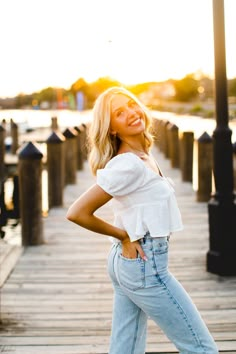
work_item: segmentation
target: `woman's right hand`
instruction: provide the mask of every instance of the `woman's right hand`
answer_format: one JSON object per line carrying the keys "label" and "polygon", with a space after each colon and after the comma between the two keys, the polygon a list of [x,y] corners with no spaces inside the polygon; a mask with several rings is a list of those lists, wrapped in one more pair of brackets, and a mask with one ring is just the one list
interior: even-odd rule
{"label": "woman's right hand", "polygon": [[141,258],[145,261],[147,261],[147,258],[139,242],[137,241],[135,241],[131,242],[128,236],[121,242],[122,244],[122,256],[129,259],[133,259],[137,258],[138,254],[139,254]]}

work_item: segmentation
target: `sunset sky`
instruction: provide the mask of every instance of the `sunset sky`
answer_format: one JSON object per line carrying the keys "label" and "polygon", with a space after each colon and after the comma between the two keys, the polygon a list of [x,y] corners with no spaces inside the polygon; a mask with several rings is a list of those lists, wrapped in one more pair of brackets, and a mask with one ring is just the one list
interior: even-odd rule
{"label": "sunset sky", "polygon": [[[159,81],[171,78],[180,78],[187,74],[198,70],[212,76],[214,72],[213,35],[212,0],[4,0],[0,0],[0,22],[1,44],[0,71],[0,97],[15,96],[21,92],[30,93],[49,86],[69,88],[72,83],[82,76],[89,83],[103,76],[109,76],[126,84],[148,81]],[[225,19],[226,39],[227,73],[229,78],[236,77],[236,0],[225,0]]]}

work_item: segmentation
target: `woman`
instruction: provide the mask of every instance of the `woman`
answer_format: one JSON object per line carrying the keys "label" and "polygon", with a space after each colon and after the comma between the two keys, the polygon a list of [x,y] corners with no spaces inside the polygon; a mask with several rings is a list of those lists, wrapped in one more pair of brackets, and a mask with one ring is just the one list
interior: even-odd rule
{"label": "woman", "polygon": [[[114,288],[114,303],[112,329],[109,354],[145,354],[147,318],[152,318],[175,345],[181,353],[202,353],[213,354],[218,353],[216,346],[207,328],[191,300],[183,288],[168,270],[168,250],[169,238],[171,233],[182,229],[181,218],[171,183],[162,174],[150,151],[152,144],[152,138],[149,132],[151,117],[147,109],[133,94],[121,87],[114,87],[107,90],[98,97],[94,107],[94,118],[91,124],[90,133],[91,144],[90,163],[92,171],[97,177],[97,182],[77,200],[70,207],[66,217],[71,221],[97,233],[112,237],[113,244],[108,261],[108,269]],[[113,226],[95,215],[96,210],[112,199],[115,217]]]}

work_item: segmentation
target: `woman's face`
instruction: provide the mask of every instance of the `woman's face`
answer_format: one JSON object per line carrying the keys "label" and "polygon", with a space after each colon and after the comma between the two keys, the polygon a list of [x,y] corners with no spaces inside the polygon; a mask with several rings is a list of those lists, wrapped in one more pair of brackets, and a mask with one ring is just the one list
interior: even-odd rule
{"label": "woman's face", "polygon": [[144,132],[145,128],[144,112],[140,107],[134,100],[129,97],[122,94],[118,94],[113,97],[111,104],[111,110],[110,133],[113,135],[118,135],[121,139],[129,136],[133,136]]}

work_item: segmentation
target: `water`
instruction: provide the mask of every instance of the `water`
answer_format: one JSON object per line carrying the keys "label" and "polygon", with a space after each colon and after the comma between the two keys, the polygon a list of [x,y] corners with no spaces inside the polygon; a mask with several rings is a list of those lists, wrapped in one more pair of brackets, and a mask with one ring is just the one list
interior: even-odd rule
{"label": "water", "polygon": [[[51,127],[51,117],[57,117],[59,126],[62,130],[67,127],[79,126],[82,123],[86,123],[90,121],[92,116],[90,110],[81,112],[77,111],[63,110],[15,110],[0,110],[0,122],[5,118],[8,124],[12,118],[16,124],[18,124],[20,132],[24,132],[28,129],[42,128]],[[195,139],[193,162],[193,189],[196,191],[198,187],[197,174],[197,145],[196,141],[205,131],[211,136],[216,125],[216,123],[214,119],[201,118],[196,116],[182,115],[166,112],[153,111],[153,116],[162,119],[168,120],[172,123],[174,123],[178,126],[180,131],[193,131]],[[43,206],[42,204],[43,215],[47,215],[48,208],[47,171],[44,169],[42,176],[42,186]],[[6,185],[6,201],[9,205],[11,202],[12,188],[12,182],[10,178]],[[232,142],[236,142],[236,120],[229,122],[229,125],[232,130]],[[45,144],[41,144],[41,151],[45,154]],[[214,183],[213,185],[213,191],[214,189]]]}
{"label": "water", "polygon": [[19,125],[19,131],[24,132],[28,129],[43,128],[51,126],[51,117],[58,117],[58,123],[61,128],[68,127],[78,126],[82,123],[87,123],[91,118],[91,111],[86,111],[78,112],[80,111],[62,110],[36,110],[26,109],[24,110],[0,110],[0,122],[2,122],[2,119],[6,119],[7,123],[9,123],[11,119]]}
{"label": "water", "polygon": [[[30,128],[50,127],[51,123],[51,118],[56,116],[58,119],[58,123],[61,128],[77,126],[82,123],[86,123],[91,120],[91,110],[86,111],[56,110],[30,110],[0,110],[0,123],[4,118],[9,123],[11,118],[17,123],[19,123],[19,127],[20,131],[25,131]],[[194,131],[195,140],[205,131],[211,136],[216,124],[215,119],[207,119],[196,116],[184,115],[179,115],[174,113],[153,111],[153,115],[158,118],[169,120],[170,122],[174,123],[179,127],[180,131]],[[229,125],[232,130],[232,142],[236,142],[236,120],[230,121]]]}
{"label": "water", "polygon": [[[194,138],[197,139],[205,132],[206,132],[211,136],[216,126],[216,122],[215,119],[211,119],[203,118],[197,116],[187,115],[179,115],[174,113],[154,111],[154,116],[158,118],[167,120],[175,124],[179,127],[179,131],[190,131],[194,132]],[[236,120],[234,119],[229,122],[229,126],[232,131],[232,143],[236,142]]]}
{"label": "water", "polygon": [[[12,118],[19,126],[19,131],[24,132],[28,129],[42,128],[51,127],[51,118],[56,116],[58,120],[58,124],[62,131],[67,127],[79,126],[82,123],[86,123],[90,121],[92,116],[91,110],[84,111],[58,110],[0,110],[0,123],[4,117],[8,124]],[[215,119],[207,119],[196,116],[184,115],[179,115],[174,113],[166,112],[153,111],[153,116],[162,119],[168,120],[172,123],[174,123],[179,127],[179,131],[193,131],[195,140],[194,148],[193,169],[193,189],[197,190],[198,186],[197,175],[197,147],[196,140],[206,131],[211,137],[216,125]],[[232,132],[232,143],[236,142],[236,120],[228,122]],[[44,155],[46,152],[46,144],[41,144],[41,150]],[[43,210],[47,210],[47,204],[46,201]],[[46,180],[45,176],[42,177]]]}

